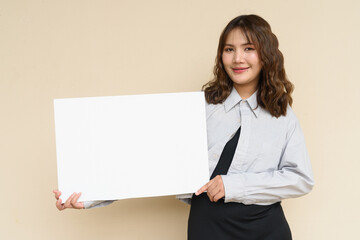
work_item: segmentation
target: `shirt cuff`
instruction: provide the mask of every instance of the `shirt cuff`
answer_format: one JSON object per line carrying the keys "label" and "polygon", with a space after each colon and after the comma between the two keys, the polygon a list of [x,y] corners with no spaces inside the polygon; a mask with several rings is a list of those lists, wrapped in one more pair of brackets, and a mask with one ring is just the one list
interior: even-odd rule
{"label": "shirt cuff", "polygon": [[177,195],[176,198],[181,201],[185,203],[190,205],[191,203],[192,194],[180,194],[182,195]]}
{"label": "shirt cuff", "polygon": [[232,175],[221,175],[224,187],[225,195],[224,203],[231,202],[243,202],[245,197],[245,191],[242,190],[243,187],[241,182],[234,181]]}
{"label": "shirt cuff", "polygon": [[116,200],[109,200],[105,201],[86,201],[82,202],[84,203],[84,209],[88,209],[102,207],[106,206],[114,202]]}

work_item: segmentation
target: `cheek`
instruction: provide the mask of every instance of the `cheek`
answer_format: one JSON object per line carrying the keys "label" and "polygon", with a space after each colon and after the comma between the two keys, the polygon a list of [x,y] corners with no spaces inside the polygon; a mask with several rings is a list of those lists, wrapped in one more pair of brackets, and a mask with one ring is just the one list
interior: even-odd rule
{"label": "cheek", "polygon": [[225,54],[223,55],[222,56],[222,61],[224,65],[224,67],[225,67],[230,64],[232,63],[232,59],[230,55]]}
{"label": "cheek", "polygon": [[250,61],[252,65],[258,67],[256,68],[261,68],[262,66],[261,62],[257,54],[251,54],[253,55],[249,56],[249,63]]}

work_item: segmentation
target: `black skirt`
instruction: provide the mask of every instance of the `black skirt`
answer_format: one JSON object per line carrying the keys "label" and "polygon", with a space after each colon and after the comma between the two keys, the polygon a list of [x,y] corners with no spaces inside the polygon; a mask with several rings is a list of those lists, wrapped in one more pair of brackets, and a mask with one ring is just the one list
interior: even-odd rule
{"label": "black skirt", "polygon": [[210,202],[206,192],[198,196],[193,195],[188,223],[188,240],[262,240],[292,240],[291,232],[283,212],[280,202],[270,205],[265,206],[259,205],[245,205],[241,203],[233,203],[235,202],[225,203],[222,198],[217,202]]}
{"label": "black skirt", "polygon": [[[206,193],[197,196],[193,195],[188,222],[188,240],[291,240],[292,238],[290,229],[284,215],[280,202],[270,205],[246,205],[234,202],[226,203],[221,199],[217,202],[211,202]],[[210,179],[218,175],[226,175],[232,161],[240,135],[241,127],[238,130],[225,146],[221,155],[218,163]]]}

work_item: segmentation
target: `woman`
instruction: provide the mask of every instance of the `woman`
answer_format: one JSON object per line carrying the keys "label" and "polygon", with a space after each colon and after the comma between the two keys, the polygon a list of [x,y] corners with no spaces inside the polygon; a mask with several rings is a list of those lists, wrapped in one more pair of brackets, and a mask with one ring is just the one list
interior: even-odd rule
{"label": "woman", "polygon": [[[283,57],[278,48],[278,40],[265,20],[255,15],[242,15],[232,20],[225,28],[220,37],[214,71],[214,79],[204,86],[206,101],[209,163],[211,180],[193,195],[184,195],[179,198],[191,204],[188,226],[188,239],[277,239],[291,239],[291,233],[280,204],[282,199],[301,196],[311,191],[313,184],[312,171],[303,136],[299,123],[291,108],[293,86],[286,77]],[[84,208],[105,205],[110,202],[77,203],[80,194],[73,194],[63,205],[58,199],[57,207],[61,210],[68,208]],[[54,191],[55,197],[59,199],[60,191]]]}
{"label": "woman", "polygon": [[208,103],[207,112],[208,145],[211,180],[192,197],[187,239],[291,239],[291,233],[280,205],[282,199],[301,196],[309,192],[313,186],[312,171],[300,125],[291,108],[292,101],[291,94],[293,86],[286,77],[283,57],[278,48],[278,40],[265,20],[255,15],[243,15],[232,20],[226,27],[220,37],[213,80],[204,86],[205,95]]}

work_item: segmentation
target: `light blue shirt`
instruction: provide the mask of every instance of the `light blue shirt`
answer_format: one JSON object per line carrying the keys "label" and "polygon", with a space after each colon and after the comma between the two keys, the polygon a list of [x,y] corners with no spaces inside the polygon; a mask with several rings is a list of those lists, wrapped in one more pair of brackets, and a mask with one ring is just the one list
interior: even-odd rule
{"label": "light blue shirt", "polygon": [[[268,205],[282,200],[282,199],[298,197],[310,192],[314,184],[312,170],[302,131],[298,120],[290,106],[287,109],[287,114],[278,118],[274,117],[266,110],[257,105],[257,92],[244,101],[240,96],[234,88],[228,98],[221,104],[210,104],[206,105],[209,166],[210,176],[215,168],[225,145],[236,132],[241,124],[241,131],[239,141],[230,167],[227,175],[222,175],[225,191],[225,202],[236,202],[248,204]],[[177,198],[187,201],[192,195],[181,195]]]}
{"label": "light blue shirt", "polygon": [[[287,109],[287,114],[278,118],[274,117],[266,110],[257,105],[257,92],[244,101],[234,88],[228,98],[222,104],[206,104],[209,169],[210,177],[215,168],[225,145],[236,132],[241,124],[241,131],[239,141],[230,167],[227,175],[222,175],[225,191],[225,202],[236,202],[247,204],[269,205],[287,198],[299,197],[311,191],[314,184],[311,166],[302,131],[298,120],[290,106]],[[97,207],[107,205],[113,201],[85,202],[85,208]],[[191,194],[178,195],[176,197],[190,204]]]}

